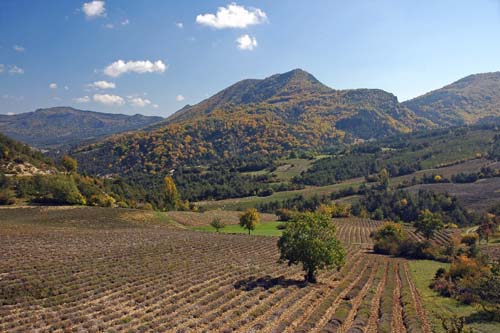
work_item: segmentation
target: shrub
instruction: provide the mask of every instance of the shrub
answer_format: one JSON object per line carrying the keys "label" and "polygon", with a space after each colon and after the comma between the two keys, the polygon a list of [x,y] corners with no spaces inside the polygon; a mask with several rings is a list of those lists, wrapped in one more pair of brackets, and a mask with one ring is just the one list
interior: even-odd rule
{"label": "shrub", "polygon": [[407,235],[403,228],[404,227],[400,224],[392,222],[387,222],[369,236],[374,239],[374,251],[377,253],[395,255],[399,254],[399,247],[402,241],[406,239]]}

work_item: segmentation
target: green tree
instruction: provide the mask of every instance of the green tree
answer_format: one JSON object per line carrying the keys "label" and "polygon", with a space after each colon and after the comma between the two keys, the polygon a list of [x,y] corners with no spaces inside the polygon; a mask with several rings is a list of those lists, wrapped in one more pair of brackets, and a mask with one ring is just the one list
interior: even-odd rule
{"label": "green tree", "polygon": [[67,155],[64,155],[61,161],[61,163],[65,170],[70,173],[76,173],[78,165],[76,160]]}
{"label": "green tree", "polygon": [[240,215],[240,220],[239,225],[244,228],[248,230],[248,234],[250,235],[251,231],[255,229],[256,225],[260,222],[260,215],[256,209],[254,208],[249,208],[251,209],[247,209],[244,213]]}
{"label": "green tree", "polygon": [[432,212],[430,210],[426,209],[422,211],[418,216],[418,220],[414,224],[416,231],[421,233],[428,240],[434,237],[435,233],[444,228],[444,224],[440,215]]}
{"label": "green tree", "polygon": [[180,200],[180,196],[177,190],[176,184],[171,176],[165,176],[164,180],[165,206],[170,210],[175,209],[178,205]]}
{"label": "green tree", "polygon": [[278,241],[278,246],[280,250],[280,262],[288,261],[288,265],[297,264],[301,264],[305,272],[305,279],[309,282],[316,282],[315,273],[321,269],[339,269],[345,262],[345,251],[335,235],[336,229],[328,216],[316,213],[306,213],[296,215],[293,220],[287,223],[287,227]]}
{"label": "green tree", "polygon": [[222,222],[220,218],[215,218],[211,221],[210,226],[216,229],[216,232],[219,232],[219,230],[225,228],[225,224]]}

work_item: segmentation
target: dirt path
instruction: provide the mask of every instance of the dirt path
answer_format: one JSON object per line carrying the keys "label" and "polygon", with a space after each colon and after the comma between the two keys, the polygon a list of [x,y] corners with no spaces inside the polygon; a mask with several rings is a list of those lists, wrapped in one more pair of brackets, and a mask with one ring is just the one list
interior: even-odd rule
{"label": "dirt path", "polygon": [[381,297],[385,287],[387,275],[389,267],[388,259],[385,259],[384,264],[385,266],[383,275],[381,280],[378,285],[376,293],[371,303],[371,309],[368,323],[364,331],[366,333],[377,333],[377,327],[379,316],[380,303]]}
{"label": "dirt path", "polygon": [[393,297],[392,320],[392,333],[406,333],[406,328],[404,324],[403,317],[403,309],[401,303],[401,280],[398,273],[400,262],[399,262],[394,266],[395,282],[395,287]]}

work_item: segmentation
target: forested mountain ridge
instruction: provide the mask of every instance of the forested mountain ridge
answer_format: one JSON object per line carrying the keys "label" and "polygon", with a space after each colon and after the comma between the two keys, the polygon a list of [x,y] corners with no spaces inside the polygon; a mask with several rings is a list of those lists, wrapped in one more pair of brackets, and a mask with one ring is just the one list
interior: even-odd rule
{"label": "forested mountain ridge", "polygon": [[432,126],[430,122],[417,117],[409,110],[401,105],[395,96],[382,90],[374,89],[336,90],[326,87],[306,71],[298,69],[282,74],[278,74],[262,80],[243,80],[194,106],[188,106],[161,122],[148,127],[146,131],[114,136],[102,142],[74,151],[85,170],[96,173],[114,172],[121,173],[138,172],[155,174],[186,163],[194,165],[209,161],[210,163],[238,156],[261,156],[271,158],[285,154],[292,150],[306,151],[311,150],[324,150],[342,143],[353,142],[358,139],[372,139]]}
{"label": "forested mountain ridge", "polygon": [[65,145],[71,145],[93,140],[99,139],[112,134],[139,129],[163,119],[160,117],[150,117],[137,114],[132,116],[120,114],[114,114],[80,110],[69,107],[51,107],[53,108],[41,109],[31,112],[13,115],[0,115],[0,132],[14,139],[38,148],[59,148]]}
{"label": "forested mountain ridge", "polygon": [[500,72],[493,72],[470,75],[446,86],[442,88],[435,90],[413,99],[402,103],[405,106],[413,111],[416,115],[426,118],[440,126],[453,126],[467,124],[473,124],[479,122],[497,121],[500,116]]}

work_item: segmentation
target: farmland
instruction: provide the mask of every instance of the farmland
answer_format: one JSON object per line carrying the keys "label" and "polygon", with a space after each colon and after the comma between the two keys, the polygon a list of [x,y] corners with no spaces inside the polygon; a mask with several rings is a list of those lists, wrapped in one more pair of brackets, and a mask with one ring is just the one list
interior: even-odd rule
{"label": "farmland", "polygon": [[338,222],[338,234],[348,252],[347,265],[337,272],[322,272],[316,285],[304,284],[301,268],[277,263],[276,238],[241,235],[229,235],[185,230],[157,213],[85,208],[20,208],[2,210],[0,265],[0,331],[22,332],[31,330],[50,331],[165,331],[184,332],[201,331],[326,332],[397,331],[430,332],[429,320],[411,278],[407,261],[371,254],[369,234],[380,222],[354,219]]}

